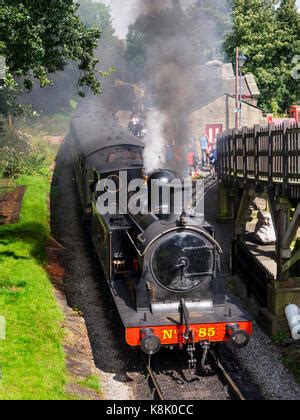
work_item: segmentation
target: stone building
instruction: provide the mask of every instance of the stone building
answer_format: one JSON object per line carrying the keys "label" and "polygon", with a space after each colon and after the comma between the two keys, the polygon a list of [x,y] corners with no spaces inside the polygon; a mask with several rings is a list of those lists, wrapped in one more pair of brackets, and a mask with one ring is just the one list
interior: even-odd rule
{"label": "stone building", "polygon": [[[188,105],[188,121],[191,131],[191,135],[198,139],[205,131],[212,141],[221,132],[235,127],[235,111],[236,107],[235,100],[235,76],[232,64],[217,61],[208,63],[204,66],[201,66],[193,71],[194,77],[193,84],[197,85],[196,93]],[[265,122],[263,115],[263,111],[257,107],[257,103],[260,93],[254,77],[251,73],[242,77],[242,103],[241,126],[251,126]]]}

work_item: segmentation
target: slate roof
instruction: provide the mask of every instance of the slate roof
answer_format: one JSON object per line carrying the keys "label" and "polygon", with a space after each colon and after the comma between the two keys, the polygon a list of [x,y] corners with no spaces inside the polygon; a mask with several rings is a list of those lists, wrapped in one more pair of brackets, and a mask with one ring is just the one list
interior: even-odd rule
{"label": "slate roof", "polygon": [[245,80],[249,90],[250,91],[252,96],[255,97],[256,97],[260,96],[260,92],[256,82],[255,77],[253,74],[248,74],[245,76]]}
{"label": "slate roof", "polygon": [[[193,83],[195,84],[194,94],[187,103],[186,110],[188,114],[193,112],[213,102],[220,97],[224,95],[235,97],[235,84],[236,82],[232,64],[228,63],[224,64],[220,62],[213,62],[209,65],[197,67],[196,72],[198,72],[198,76],[194,77]],[[247,74],[242,79],[242,92],[243,96],[257,98],[260,94],[255,78],[252,74]],[[246,104],[250,105],[247,101]]]}

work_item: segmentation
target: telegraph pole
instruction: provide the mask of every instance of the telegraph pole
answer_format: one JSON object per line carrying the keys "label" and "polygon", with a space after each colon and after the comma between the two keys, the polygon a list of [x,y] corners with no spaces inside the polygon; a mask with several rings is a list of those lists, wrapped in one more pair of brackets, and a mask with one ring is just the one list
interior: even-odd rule
{"label": "telegraph pole", "polygon": [[235,129],[237,130],[239,127],[239,117],[238,113],[239,105],[238,91],[239,73],[239,59],[238,61],[239,55],[239,49],[237,46],[236,51],[236,70],[235,89]]}
{"label": "telegraph pole", "polygon": [[[236,69],[235,92],[235,128],[238,129],[242,126],[242,114],[243,84],[243,80],[242,69],[247,61],[247,57],[241,52],[239,52],[239,48],[236,48]],[[240,82],[240,87],[239,85]]]}

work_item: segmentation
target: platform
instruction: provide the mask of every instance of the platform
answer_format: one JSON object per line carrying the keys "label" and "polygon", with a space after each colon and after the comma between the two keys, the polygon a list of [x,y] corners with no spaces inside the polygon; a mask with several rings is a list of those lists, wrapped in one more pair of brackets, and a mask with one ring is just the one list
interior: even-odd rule
{"label": "platform", "polygon": [[[281,330],[283,324],[285,306],[290,303],[300,304],[300,126],[288,126],[284,124],[280,126],[269,125],[265,127],[257,126],[240,130],[230,130],[220,135],[218,140],[219,186],[219,197],[218,220],[225,222],[230,221],[234,223],[234,244],[232,250],[232,266],[236,273],[243,279],[247,286],[249,294],[254,294],[262,306],[261,317],[268,330],[272,334]],[[254,235],[257,219],[257,212],[259,210],[271,214],[276,234],[276,243],[272,245],[264,245],[258,242]],[[261,208],[256,203],[260,201],[264,203]]]}

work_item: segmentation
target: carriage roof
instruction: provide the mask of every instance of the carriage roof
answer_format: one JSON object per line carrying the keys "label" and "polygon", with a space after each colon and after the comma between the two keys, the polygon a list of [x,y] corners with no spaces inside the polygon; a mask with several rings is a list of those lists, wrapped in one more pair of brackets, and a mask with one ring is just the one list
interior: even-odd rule
{"label": "carriage roof", "polygon": [[80,103],[77,108],[71,122],[71,131],[76,140],[79,144],[82,152],[85,157],[87,157],[109,147],[128,146],[145,147],[144,143],[132,135],[125,129],[119,125],[117,121],[114,121],[111,114],[105,108],[103,104],[98,98],[88,98]]}

